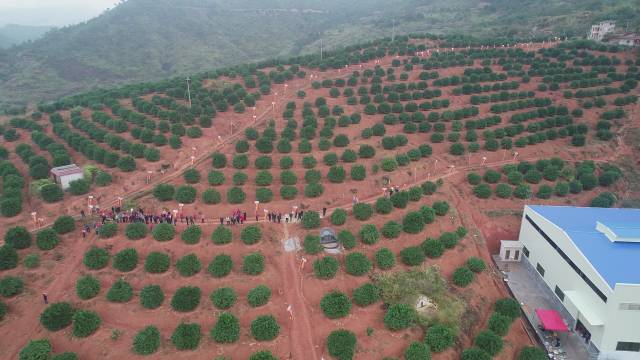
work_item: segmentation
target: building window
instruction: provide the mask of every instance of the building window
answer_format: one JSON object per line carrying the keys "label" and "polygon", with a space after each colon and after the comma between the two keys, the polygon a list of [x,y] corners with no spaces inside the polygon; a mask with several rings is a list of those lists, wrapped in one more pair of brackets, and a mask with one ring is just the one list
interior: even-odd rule
{"label": "building window", "polygon": [[555,293],[561,301],[564,301],[564,294],[562,290],[556,285],[554,291]]}
{"label": "building window", "polygon": [[537,262],[536,269],[542,277],[544,277],[545,271],[545,269],[538,263]]}
{"label": "building window", "polygon": [[527,247],[525,246],[524,245],[522,250],[524,255],[528,258],[530,254],[530,253]]}
{"label": "building window", "polygon": [[636,352],[640,352],[640,343],[636,342],[618,342],[616,347],[616,351],[625,351]]}
{"label": "building window", "polygon": [[638,303],[620,303],[619,305],[619,309],[622,310],[640,311],[640,304]]}

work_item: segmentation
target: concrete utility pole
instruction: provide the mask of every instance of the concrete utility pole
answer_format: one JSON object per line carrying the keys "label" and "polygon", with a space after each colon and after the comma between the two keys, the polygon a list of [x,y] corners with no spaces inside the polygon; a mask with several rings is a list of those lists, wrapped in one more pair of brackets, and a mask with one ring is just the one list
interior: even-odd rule
{"label": "concrete utility pole", "polygon": [[320,42],[320,59],[322,62],[323,58],[323,40],[321,37]]}
{"label": "concrete utility pole", "polygon": [[191,78],[187,76],[186,81],[188,93],[189,108],[191,108],[192,105],[190,91],[190,86]]}
{"label": "concrete utility pole", "polygon": [[392,43],[395,39],[395,17],[392,21]]}

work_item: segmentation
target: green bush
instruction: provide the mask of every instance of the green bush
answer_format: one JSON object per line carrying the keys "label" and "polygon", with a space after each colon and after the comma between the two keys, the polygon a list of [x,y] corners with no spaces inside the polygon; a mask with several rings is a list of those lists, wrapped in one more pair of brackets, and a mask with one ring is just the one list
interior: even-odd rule
{"label": "green bush", "polygon": [[394,221],[387,221],[389,222],[385,223],[381,229],[381,233],[384,237],[390,239],[394,239],[401,235],[402,229],[402,225]]}
{"label": "green bush", "polygon": [[428,346],[420,342],[414,341],[409,346],[404,353],[404,360],[430,360],[431,358],[430,354],[430,350]]}
{"label": "green bush", "polygon": [[474,273],[467,267],[459,267],[453,272],[452,279],[454,284],[460,287],[465,287],[469,285],[473,281],[475,277]]}
{"label": "green bush", "polygon": [[99,171],[96,175],[94,180],[96,185],[102,187],[110,185],[112,182],[112,176],[108,173],[104,171]]}
{"label": "green bush", "polygon": [[37,268],[40,264],[40,258],[39,254],[34,253],[26,256],[25,257],[23,261],[24,266],[28,269],[32,269]]}
{"label": "green bush", "polygon": [[181,276],[188,277],[196,274],[200,272],[201,268],[201,262],[195,254],[189,254],[180,258],[176,263],[176,267],[178,271]]}
{"label": "green bush", "polygon": [[351,360],[355,355],[356,341],[356,337],[354,333],[348,330],[342,329],[331,332],[327,338],[327,348],[330,355],[335,358],[339,360]]}
{"label": "green bush", "polygon": [[269,341],[274,339],[279,335],[280,328],[276,320],[273,316],[269,315],[263,315],[259,316],[251,322],[250,329],[251,334],[253,338],[259,341]]}
{"label": "green bush", "polygon": [[353,294],[353,300],[355,304],[362,307],[370,305],[380,300],[381,296],[381,290],[376,286],[370,283],[366,283],[361,286],[354,289]]}
{"label": "green bush", "polygon": [[513,190],[509,185],[502,183],[497,185],[495,191],[497,196],[504,199],[510,198],[512,196]]}
{"label": "green bush", "polygon": [[60,186],[56,184],[46,184],[40,188],[40,195],[46,203],[54,203],[63,199],[64,193]]}
{"label": "green bush", "polygon": [[152,235],[155,240],[160,241],[169,241],[173,239],[176,231],[174,225],[167,223],[161,223],[154,226],[152,231]]}
{"label": "green bush", "polygon": [[510,298],[504,298],[496,301],[494,308],[496,312],[512,319],[519,317],[521,313],[520,303],[514,299]]}
{"label": "green bush", "polygon": [[350,170],[350,175],[351,179],[357,181],[361,181],[365,179],[366,177],[366,169],[364,165],[353,165]]}
{"label": "green bush", "polygon": [[305,229],[312,229],[317,228],[320,226],[321,222],[319,213],[314,211],[305,211],[302,217],[302,224]]}
{"label": "green bush", "polygon": [[402,249],[400,252],[400,257],[402,261],[405,265],[414,266],[421,265],[424,261],[425,255],[421,248],[417,246],[412,246]]}
{"label": "green bush", "polygon": [[91,184],[88,180],[82,179],[78,179],[70,182],[69,183],[69,192],[74,195],[83,195],[89,192]]}
{"label": "green bush", "polygon": [[250,225],[248,226],[243,228],[240,235],[241,240],[246,244],[249,245],[257,243],[261,239],[262,235],[260,227],[256,225]]}
{"label": "green bush", "polygon": [[2,278],[0,278],[0,294],[4,297],[11,297],[19,294],[23,292],[24,287],[24,283],[22,279],[18,277],[10,276],[5,276]]}
{"label": "green bush", "polygon": [[395,260],[395,256],[392,251],[387,248],[380,248],[375,254],[375,258],[378,268],[385,270],[389,269],[395,266],[396,261]]}
{"label": "green bush", "polygon": [[22,210],[22,199],[17,197],[15,198],[7,197],[9,198],[0,199],[0,214],[5,217],[12,217],[18,215]]}
{"label": "green bush", "polygon": [[137,222],[135,223],[128,223],[125,229],[125,234],[128,239],[132,240],[136,240],[144,238],[147,234],[148,230],[147,225],[144,223]]}
{"label": "green bush", "polygon": [[233,266],[233,262],[230,256],[224,254],[220,254],[215,256],[213,260],[208,264],[207,272],[211,275],[216,278],[220,278],[228,275],[231,271]]}
{"label": "green bush", "polygon": [[357,203],[353,205],[353,213],[355,218],[361,221],[364,221],[369,219],[373,214],[373,209],[371,205],[364,203]]}
{"label": "green bush", "polygon": [[137,266],[138,260],[138,254],[135,248],[128,248],[122,250],[115,255],[113,261],[113,267],[118,270],[122,272],[128,272],[133,270]]}
{"label": "green bush", "polygon": [[380,238],[380,234],[374,224],[365,224],[360,228],[359,235],[360,239],[362,243],[371,245],[377,243]]}
{"label": "green bush", "polygon": [[70,303],[64,302],[51,303],[40,315],[40,322],[47,330],[52,331],[57,331],[63,329],[71,324],[74,310]]}
{"label": "green bush", "polygon": [[483,330],[475,337],[474,341],[474,345],[486,352],[492,356],[496,355],[502,350],[503,346],[503,341],[501,337],[493,332],[489,330]]}
{"label": "green bush", "polygon": [[200,303],[201,292],[200,287],[186,286],[178,289],[172,298],[171,303],[171,308],[176,311],[181,312],[189,312],[195,309]]}
{"label": "green bush", "polygon": [[37,340],[30,340],[28,344],[22,348],[19,354],[19,360],[47,360],[51,358],[52,348],[49,339],[41,339]]}
{"label": "green bush", "polygon": [[445,248],[449,249],[453,249],[458,243],[459,237],[457,236],[459,235],[454,232],[449,232],[447,231],[440,234],[440,241]]}
{"label": "green bush", "polygon": [[202,192],[202,202],[206,204],[218,204],[222,201],[221,196],[221,195],[217,190],[213,189],[206,189],[206,190]]}
{"label": "green bush", "polygon": [[16,267],[18,262],[18,257],[16,249],[9,245],[6,244],[0,247],[0,270],[6,270],[11,269]]}
{"label": "green bush", "polygon": [[161,306],[164,301],[165,296],[160,286],[156,285],[147,285],[141,289],[140,294],[140,303],[144,308],[149,309],[155,309]]}
{"label": "green bush", "polygon": [[492,358],[493,357],[484,351],[476,347],[472,347],[472,348],[465,349],[461,354],[461,360],[491,360]]}
{"label": "green bush", "polygon": [[122,157],[117,161],[117,165],[120,170],[124,172],[131,172],[135,170],[136,170],[136,164],[135,159],[131,156],[127,155],[127,156]]}
{"label": "green bush", "polygon": [[320,242],[320,237],[316,235],[308,234],[307,234],[304,239],[303,243],[303,247],[306,253],[312,255],[320,253],[323,249],[323,247]]}
{"label": "green bush", "polygon": [[472,172],[467,175],[467,181],[468,181],[470,185],[478,185],[481,183],[482,179],[482,178],[479,174],[475,173]]}
{"label": "green bush", "polygon": [[70,216],[59,216],[55,221],[52,227],[55,232],[62,235],[62,234],[66,234],[71,232],[75,230],[75,220]]}
{"label": "green bush", "polygon": [[443,242],[437,239],[428,238],[420,245],[425,255],[430,258],[438,258],[442,256],[445,250],[445,246],[444,246]]}
{"label": "green bush", "polygon": [[60,243],[60,239],[55,231],[49,228],[50,229],[44,229],[39,231],[36,235],[36,246],[41,250],[50,250],[56,247]]}
{"label": "green bush", "polygon": [[83,255],[83,263],[88,269],[93,270],[98,270],[104,268],[108,263],[110,256],[108,252],[104,249],[93,246]]}
{"label": "green bush", "polygon": [[544,360],[548,359],[547,353],[542,349],[537,347],[529,346],[523,347],[519,354],[517,360]]}
{"label": "green bush", "polygon": [[355,236],[349,231],[347,230],[343,230],[338,233],[337,237],[338,241],[344,248],[348,250],[353,249],[356,245],[356,240]]}
{"label": "green bush", "polygon": [[99,327],[101,323],[101,319],[97,313],[93,311],[83,310],[77,310],[73,315],[72,320],[73,336],[82,338],[87,337],[95,333]]}
{"label": "green bush", "polygon": [[240,204],[244,202],[246,198],[246,195],[242,189],[238,187],[231,187],[227,192],[227,201],[231,204]]}
{"label": "green bush", "polygon": [[161,339],[159,330],[154,326],[147,326],[136,334],[133,340],[132,348],[134,352],[139,355],[149,355],[155,353],[159,347]]}
{"label": "green bush", "polygon": [[343,167],[336,165],[332,166],[331,166],[328,172],[327,177],[331,183],[342,183],[346,177],[346,173]]}
{"label": "green bush", "polygon": [[319,183],[313,183],[309,184],[305,186],[304,191],[304,195],[309,198],[316,198],[322,195],[324,191],[324,187]]}
{"label": "green bush", "polygon": [[100,226],[96,231],[96,232],[100,237],[101,238],[105,239],[106,238],[110,238],[116,235],[118,228],[118,224],[113,222],[108,222]]}
{"label": "green bush", "polygon": [[179,350],[191,350],[196,349],[199,345],[201,337],[201,328],[199,324],[191,323],[180,323],[176,328],[172,334],[171,339],[174,346]]}
{"label": "green bush", "polygon": [[435,212],[435,214],[439,216],[443,216],[446,215],[449,209],[449,204],[445,201],[437,201],[432,204],[432,207]]}
{"label": "green bush", "polygon": [[342,225],[346,223],[347,216],[347,212],[340,208],[334,209],[330,217],[330,221],[332,225],[338,226]]}
{"label": "green bush", "polygon": [[225,181],[225,175],[220,171],[213,170],[208,173],[207,181],[208,180],[209,185],[213,186],[217,186],[222,185]]}
{"label": "green bush", "polygon": [[390,214],[393,209],[393,204],[390,199],[389,199],[385,197],[382,197],[377,199],[375,205],[375,209],[378,214]]}
{"label": "green bush", "polygon": [[178,187],[175,193],[175,200],[180,203],[190,204],[194,202],[196,198],[197,192],[195,188],[189,185],[184,185],[179,187]]}
{"label": "green bush", "polygon": [[453,345],[455,341],[455,335],[454,331],[450,328],[446,326],[442,325],[434,325],[427,330],[425,338],[425,342],[433,352],[442,352]]}
{"label": "green bush", "polygon": [[249,291],[247,295],[247,299],[248,303],[251,307],[258,307],[267,304],[271,296],[271,290],[268,286],[264,285],[259,285]]}
{"label": "green bush", "polygon": [[216,308],[225,310],[231,308],[235,303],[237,299],[236,293],[234,289],[229,287],[222,287],[224,288],[219,288],[213,291],[210,296],[210,299],[212,303]]}
{"label": "green bush", "polygon": [[334,257],[326,256],[319,259],[316,259],[313,264],[313,268],[315,276],[320,279],[333,279],[338,270],[339,266],[338,262]]}
{"label": "green bush", "polygon": [[409,199],[408,192],[404,191],[399,191],[401,192],[396,192],[391,195],[390,198],[395,208],[399,208],[403,209],[407,206]]}
{"label": "green bush", "polygon": [[282,186],[280,189],[280,195],[283,199],[288,200],[294,199],[297,196],[298,192],[297,188],[293,186]]}
{"label": "green bush", "polygon": [[174,198],[175,190],[174,186],[173,186],[169,184],[159,184],[154,187],[153,194],[153,196],[160,201],[168,201],[173,199]]}
{"label": "green bush", "polygon": [[603,192],[601,193],[600,193],[595,197],[591,200],[590,205],[592,207],[609,208],[616,204],[617,198],[614,193],[608,192]]}
{"label": "green bush", "polygon": [[489,320],[488,325],[488,329],[500,336],[506,336],[513,319],[504,315],[497,313],[493,313]]}
{"label": "green bush", "polygon": [[186,228],[181,234],[181,239],[184,243],[189,244],[197,244],[199,241],[202,235],[202,230],[200,226],[198,225],[191,225]]}
{"label": "green bush", "polygon": [[422,231],[424,227],[424,219],[423,215],[419,212],[408,212],[403,219],[403,230],[408,233],[412,234],[416,234]]}
{"label": "green bush", "polygon": [[16,226],[8,229],[5,233],[4,238],[5,244],[9,245],[15,249],[24,249],[30,247],[32,242],[32,236],[30,232],[24,227],[20,226]]}
{"label": "green bush", "polygon": [[169,255],[159,252],[151,252],[146,257],[144,266],[145,270],[149,273],[163,273],[167,271],[170,265],[170,260]]}
{"label": "green bush", "polygon": [[325,315],[330,319],[335,319],[347,316],[350,312],[351,308],[351,303],[347,295],[341,292],[334,290],[324,295],[321,300],[320,305],[321,309]]}
{"label": "green bush", "polygon": [[265,264],[265,260],[263,255],[259,252],[255,252],[250,254],[243,257],[242,269],[245,274],[252,275],[257,275],[261,274],[264,270]]}
{"label": "green bush", "polygon": [[107,293],[107,299],[112,302],[122,303],[127,302],[132,298],[133,294],[133,290],[130,284],[122,279],[118,279],[112,286]]}
{"label": "green bush", "polygon": [[227,313],[222,313],[218,318],[214,326],[211,330],[210,337],[217,343],[232,343],[236,342],[239,338],[240,334],[240,325],[238,320],[233,314]]}
{"label": "green bush", "polygon": [[372,265],[369,259],[363,253],[357,252],[346,254],[345,261],[345,269],[348,274],[355,276],[360,276],[364,275],[370,271]]}
{"label": "green bush", "polygon": [[222,225],[218,225],[211,235],[211,239],[214,244],[220,245],[230,243],[232,239],[232,233],[230,229]]}
{"label": "green bush", "polygon": [[475,196],[481,199],[487,199],[491,196],[492,192],[491,188],[489,185],[485,184],[479,184],[473,188],[473,192]]}
{"label": "green bush", "polygon": [[0,301],[0,321],[2,321],[6,315],[7,311],[7,306],[4,302]]}
{"label": "green bush", "polygon": [[278,360],[278,358],[274,356],[271,352],[266,350],[261,350],[263,351],[258,351],[252,354],[249,358],[249,360]]}
{"label": "green bush", "polygon": [[472,271],[476,273],[480,273],[486,269],[486,265],[484,261],[481,259],[477,257],[471,257],[466,261],[466,266]]}
{"label": "green bush", "polygon": [[414,309],[409,305],[399,303],[401,304],[394,304],[390,305],[384,317],[384,323],[386,327],[390,330],[394,331],[408,328],[413,324],[416,318],[416,313]]}
{"label": "green bush", "polygon": [[513,194],[516,198],[523,199],[528,199],[532,197],[532,191],[530,185],[526,185],[522,184],[524,185],[518,185],[515,189],[513,193]]}

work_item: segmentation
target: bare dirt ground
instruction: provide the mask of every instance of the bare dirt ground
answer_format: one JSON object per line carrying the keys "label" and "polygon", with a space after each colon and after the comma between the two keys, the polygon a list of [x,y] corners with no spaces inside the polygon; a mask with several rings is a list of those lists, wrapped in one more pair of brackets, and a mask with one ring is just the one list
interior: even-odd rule
{"label": "bare dirt ground", "polygon": [[[41,256],[41,266],[33,271],[20,266],[1,275],[19,275],[26,283],[25,293],[4,301],[10,306],[7,316],[0,324],[0,358],[14,359],[29,339],[50,338],[55,352],[76,351],[81,359],[142,358],[131,352],[131,341],[137,331],[150,324],[157,325],[162,335],[162,346],[153,359],[211,359],[219,355],[245,360],[256,350],[268,349],[281,359],[330,359],[324,339],[334,329],[345,328],[354,332],[358,340],[356,359],[381,359],[386,356],[399,357],[410,342],[422,339],[424,334],[417,326],[397,333],[387,330],[383,323],[384,312],[379,303],[363,308],[354,305],[351,314],[342,319],[330,320],[323,315],[319,305],[321,297],[330,290],[337,289],[351,295],[353,289],[369,281],[369,276],[357,277],[346,274],[342,266],[333,280],[320,280],[313,275],[312,262],[318,257],[283,251],[282,241],[295,235],[302,239],[308,232],[298,224],[272,224],[262,221],[263,239],[259,244],[248,246],[239,241],[240,226],[233,227],[233,243],[215,246],[209,238],[220,217],[228,215],[235,209],[246,211],[249,219],[253,218],[255,193],[253,160],[260,155],[253,146],[249,152],[248,182],[242,187],[248,197],[242,205],[233,205],[226,203],[226,191],[232,186],[231,177],[237,171],[229,166],[223,170],[227,178],[223,185],[216,187],[223,197],[222,205],[205,205],[199,200],[184,207],[185,214],[204,214],[203,237],[197,245],[185,245],[179,238],[163,243],[148,237],[135,241],[126,240],[122,223],[117,237],[99,240],[93,233],[84,241],[78,231],[63,237],[61,244],[53,251],[20,250],[20,258],[37,251]],[[426,260],[425,265],[437,265],[446,279],[471,256],[482,257],[489,265],[501,239],[517,238],[522,207],[526,203],[586,205],[598,190],[549,200],[477,199],[465,179],[469,170],[479,172],[521,160],[533,161],[557,156],[568,161],[587,160],[612,161],[621,156],[638,157],[634,149],[621,142],[598,142],[590,135],[588,147],[572,149],[565,138],[516,149],[517,157],[511,151],[481,152],[457,157],[448,154],[449,143],[432,144],[434,155],[391,173],[370,173],[371,166],[382,159],[429,142],[429,134],[407,134],[408,144],[394,151],[384,151],[379,138],[361,139],[361,130],[383,120],[381,115],[367,116],[363,114],[362,121],[344,128],[336,127],[333,134],[346,134],[350,140],[348,148],[356,150],[361,143],[376,147],[376,156],[371,159],[359,159],[357,163],[367,166],[367,178],[361,182],[347,181],[338,185],[323,180],[324,194],[320,198],[308,199],[303,196],[305,170],[301,165],[303,156],[312,155],[318,160],[317,168],[325,177],[329,167],[322,163],[322,156],[329,152],[343,153],[341,147],[319,152],[316,138],[312,154],[297,154],[298,139],[292,143],[294,166],[299,194],[295,201],[284,201],[279,194],[279,159],[286,155],[273,152],[273,201],[259,206],[258,215],[265,210],[287,213],[295,206],[308,210],[350,208],[354,192],[361,202],[374,202],[381,194],[384,180],[405,188],[441,178],[444,183],[437,193],[386,215],[375,214],[369,221],[361,222],[352,217],[341,227],[357,233],[362,224],[371,223],[379,228],[389,220],[401,221],[403,214],[439,200],[447,200],[452,206],[452,212],[429,225],[419,235],[404,234],[396,240],[383,239],[375,245],[359,244],[357,248],[371,259],[377,250],[385,246],[396,254],[405,247],[418,245],[427,238],[465,226],[470,232],[455,249],[447,251],[442,258]],[[212,169],[209,156],[214,150],[226,153],[230,163],[236,140],[243,138],[244,129],[252,125],[263,130],[268,120],[275,119],[278,133],[286,126],[281,116],[288,101],[296,101],[296,120],[304,102],[324,96],[329,106],[341,105],[347,114],[362,112],[362,106],[346,105],[346,97],[330,98],[327,89],[311,89],[310,74],[319,79],[345,77],[355,70],[361,71],[377,64],[371,62],[339,71],[307,71],[307,77],[271,87],[271,93],[257,101],[256,110],[248,109],[244,114],[220,113],[201,139],[188,139],[180,151],[163,149],[160,162],[150,163],[140,160],[138,170],[130,174],[114,171],[114,182],[110,187],[93,189],[103,208],[112,207],[117,196],[135,199],[140,206],[154,211],[175,209],[179,205],[174,201],[161,203],[145,193],[161,182],[183,185],[182,172],[191,166],[191,155],[203,179],[196,186],[199,195],[208,187],[205,174]],[[457,359],[461,350],[469,346],[476,333],[485,328],[494,300],[508,295],[499,272],[492,265],[468,287],[452,290],[467,302],[463,331],[456,347],[440,354],[432,354],[434,359]],[[53,334],[39,324],[43,292],[48,293],[50,301],[69,301],[77,307],[95,310],[102,318],[101,328],[88,339],[73,338],[69,327]],[[219,313],[208,298],[212,290],[225,286],[234,287],[239,300],[230,311],[240,317],[241,333],[239,342],[227,345],[216,344],[207,337]],[[111,255],[129,246],[137,249],[140,260],[136,270],[120,274],[109,265],[101,271],[88,271],[82,263],[82,256],[91,245],[110,248]],[[86,205],[86,198],[66,196],[62,204],[45,204],[36,199],[26,200],[21,216],[2,220],[2,228],[23,224],[31,226],[28,213],[35,210],[50,223],[61,214],[77,215]],[[203,337],[198,351],[175,351],[169,339],[173,330],[181,321],[196,322],[202,326]],[[169,302],[176,289],[187,284],[202,288],[201,305],[193,312],[179,313],[170,309]],[[256,316],[273,313],[281,328],[280,336],[269,342],[256,342],[249,334],[250,323]],[[532,344],[522,321],[517,320],[505,338],[505,348],[496,358],[502,360],[513,360],[521,347]],[[157,310],[146,310],[139,305],[138,291],[147,284],[160,284],[165,294],[165,303]],[[80,301],[75,292],[75,281],[86,272],[98,277],[102,285],[101,293],[92,300]],[[166,274],[151,275],[143,271],[143,261],[152,250],[170,253],[172,266]],[[109,288],[121,276],[134,287],[134,298],[126,304],[113,304],[104,299]],[[235,262],[231,275],[215,280],[206,273],[206,264],[221,252],[230,255]],[[241,272],[242,256],[259,249],[266,258],[266,272],[254,278]],[[190,253],[197,254],[204,267],[199,274],[186,278],[180,276],[175,268],[176,259]],[[269,285],[273,295],[266,306],[250,308],[246,301],[247,291],[259,284]],[[628,129],[637,127],[638,105],[624,107],[630,116],[619,130],[622,136]],[[443,88],[442,98],[452,98],[452,109],[469,106],[469,95],[452,97],[450,88]],[[579,121],[593,127],[604,109],[590,109]],[[12,151],[10,159],[24,175],[28,169],[13,152],[15,142],[4,145]],[[543,94],[572,109],[577,106],[575,100],[566,101],[560,97],[561,91]],[[441,77],[463,74],[463,66],[437,70]],[[535,90],[541,78],[536,77],[516,91]],[[402,124],[386,125],[387,135],[402,134]],[[482,104],[478,118],[489,116],[489,104]],[[67,146],[75,162],[83,164],[84,158]],[[163,176],[159,172],[159,165],[165,163],[173,165]],[[387,69],[395,57],[385,57],[379,64]],[[308,93],[303,101],[294,97],[299,88]],[[411,71],[409,81],[417,81],[420,69]],[[398,260],[395,270],[409,269]],[[116,340],[111,337],[114,329],[122,333]],[[146,183],[147,170],[153,171],[150,183]],[[29,139],[28,133],[20,129],[22,139]],[[504,113],[502,127],[512,113]],[[627,54],[617,54],[621,59],[632,58]],[[307,260],[305,267],[300,266],[303,255]],[[37,154],[49,155],[33,146]],[[375,330],[371,336],[366,335],[369,327]],[[286,311],[290,304],[294,318]],[[62,143],[48,128],[49,135]],[[178,233],[186,226],[178,223]],[[337,257],[343,265],[344,254]],[[622,183],[615,190],[624,191]],[[615,95],[606,98],[610,104]],[[233,83],[238,79],[222,79]]]}

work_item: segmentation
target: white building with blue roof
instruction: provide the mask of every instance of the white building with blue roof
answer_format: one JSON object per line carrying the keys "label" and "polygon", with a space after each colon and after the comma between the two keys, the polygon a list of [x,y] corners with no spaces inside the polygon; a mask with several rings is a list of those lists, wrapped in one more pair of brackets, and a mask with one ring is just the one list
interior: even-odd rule
{"label": "white building with blue roof", "polygon": [[504,242],[501,254],[502,259],[526,261],[535,269],[546,284],[556,295],[572,318],[566,320],[571,329],[583,335],[584,340],[599,351],[599,359],[640,359],[640,209],[594,208],[527,205],[524,209],[518,242]]}

